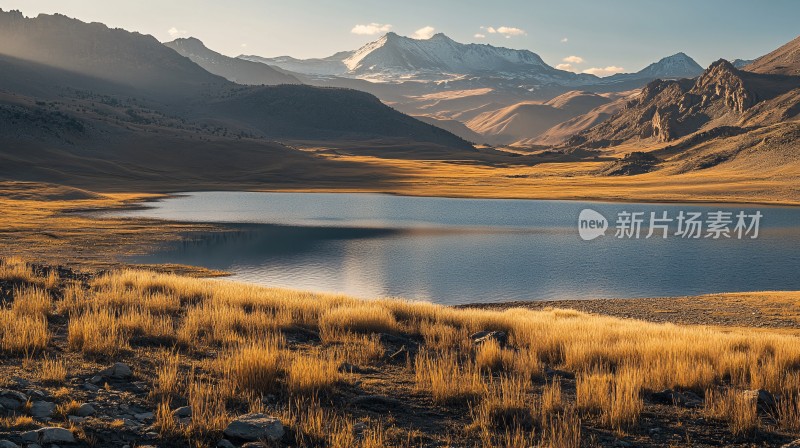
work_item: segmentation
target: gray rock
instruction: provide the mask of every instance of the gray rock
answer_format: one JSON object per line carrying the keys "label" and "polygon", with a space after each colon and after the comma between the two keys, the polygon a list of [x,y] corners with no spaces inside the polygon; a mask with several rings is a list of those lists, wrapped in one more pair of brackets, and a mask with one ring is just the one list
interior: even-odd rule
{"label": "gray rock", "polygon": [[500,331],[487,331],[474,332],[470,337],[476,345],[479,345],[494,339],[497,342],[502,346],[507,343],[507,333]]}
{"label": "gray rock", "polygon": [[247,442],[242,445],[241,448],[269,448],[269,446],[261,442]]}
{"label": "gray rock", "polygon": [[773,395],[769,392],[763,389],[757,389],[753,390],[748,390],[743,393],[748,396],[752,399],[756,401],[759,410],[763,412],[768,413],[775,411],[777,408],[777,404],[775,399]]}
{"label": "gray rock", "polygon": [[0,440],[0,448],[20,448],[18,445],[8,440]]}
{"label": "gray rock", "polygon": [[44,419],[48,418],[52,415],[55,410],[56,406],[54,403],[45,401],[37,401],[32,404],[30,413],[32,417],[39,419]]}
{"label": "gray rock", "polygon": [[185,406],[178,408],[173,411],[173,416],[177,418],[180,418],[191,417],[192,413],[192,410],[190,406]]}
{"label": "gray rock", "polygon": [[101,389],[100,388],[98,385],[88,382],[84,384],[83,383],[82,388],[88,391],[95,392]]}
{"label": "gray rock", "polygon": [[114,364],[110,367],[100,372],[99,375],[104,378],[108,378],[118,380],[128,380],[133,376],[132,371],[128,365],[123,363],[118,362]]}
{"label": "gray rock", "polygon": [[42,448],[39,444],[35,443],[31,443],[26,446],[26,448]]}
{"label": "gray rock", "polygon": [[154,413],[152,412],[144,412],[142,413],[138,413],[134,415],[134,419],[141,421],[146,421],[154,419]]}
{"label": "gray rock", "polygon": [[130,428],[137,428],[141,426],[141,424],[139,422],[132,420],[128,418],[123,418],[124,425]]}
{"label": "gray rock", "polygon": [[21,377],[15,376],[11,376],[11,381],[21,388],[26,388],[30,386],[30,381]]}
{"label": "gray rock", "polygon": [[88,403],[82,403],[74,413],[75,416],[82,417],[86,417],[94,415],[98,411],[96,411],[95,407]]}
{"label": "gray rock", "polygon": [[234,444],[229,441],[225,439],[223,439],[218,442],[216,446],[219,448],[237,448]]}
{"label": "gray rock", "polygon": [[70,414],[67,418],[70,423],[72,424],[79,425],[85,423],[86,419],[85,417],[75,416]]}
{"label": "gray rock", "polygon": [[246,414],[234,420],[228,425],[224,431],[225,435],[231,438],[249,441],[268,440],[272,442],[278,441],[283,437],[284,431],[282,423],[279,419],[265,414]]}
{"label": "gray rock", "polygon": [[24,432],[20,435],[21,439],[25,442],[36,442],[39,440],[39,436],[38,431],[34,430],[30,431]]}
{"label": "gray rock", "polygon": [[71,431],[58,427],[46,427],[33,431],[29,431],[21,434],[21,436],[24,441],[37,443],[45,445],[59,443],[75,443],[75,438]]}
{"label": "gray rock", "polygon": [[23,406],[28,401],[28,397],[23,393],[7,389],[0,389],[0,405],[7,409],[12,410],[16,410]]}
{"label": "gray rock", "polygon": [[674,405],[682,407],[693,408],[698,407],[702,405],[702,400],[696,395],[690,392],[683,393],[669,389],[664,390],[651,394],[651,400],[656,403],[670,405]]}
{"label": "gray rock", "polygon": [[35,389],[29,389],[27,392],[30,399],[45,399],[50,397],[50,394],[46,391]]}

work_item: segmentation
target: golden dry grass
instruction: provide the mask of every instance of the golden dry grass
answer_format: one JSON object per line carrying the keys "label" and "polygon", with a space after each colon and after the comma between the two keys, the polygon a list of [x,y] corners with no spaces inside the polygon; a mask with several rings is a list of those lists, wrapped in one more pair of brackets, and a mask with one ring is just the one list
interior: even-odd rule
{"label": "golden dry grass", "polygon": [[750,434],[758,428],[759,422],[757,408],[757,403],[754,397],[741,391],[733,389],[728,389],[723,392],[715,390],[710,390],[706,392],[705,411],[709,417],[726,420],[732,432],[737,435]]}
{"label": "golden dry grass", "polygon": [[[796,396],[800,391],[800,343],[794,334],[657,324],[591,315],[569,310],[523,310],[495,311],[451,308],[429,303],[387,299],[368,301],[336,295],[316,294],[125,269],[96,278],[86,287],[66,286],[62,300],[46,304],[39,286],[29,286],[23,305],[8,304],[0,313],[0,320],[10,325],[36,321],[45,329],[38,338],[27,338],[21,327],[0,327],[4,351],[22,353],[47,346],[47,312],[67,316],[66,348],[90,359],[131,352],[138,344],[167,342],[160,349],[163,356],[154,360],[151,398],[158,409],[157,426],[162,433],[198,441],[211,440],[233,416],[229,402],[246,399],[253,410],[263,409],[262,397],[270,394],[305,400],[309,409],[286,414],[301,430],[297,436],[331,445],[388,443],[387,428],[376,423],[354,443],[352,439],[352,419],[321,407],[315,400],[333,395],[354,376],[339,371],[343,362],[369,366],[386,359],[380,334],[393,333],[422,341],[420,351],[410,354],[409,374],[417,393],[439,405],[470,406],[474,431],[485,446],[524,446],[532,441],[550,446],[578,446],[582,420],[617,431],[638,425],[646,393],[667,388],[694,390],[708,395],[706,415],[726,421],[733,435],[748,434],[759,426],[750,402],[744,402],[742,390],[762,388],[780,396]],[[575,373],[575,399],[563,393],[561,380],[545,381],[544,367]],[[785,400],[775,415],[780,427],[796,432],[797,401]],[[182,428],[167,411],[175,399],[187,401],[194,412],[190,426]],[[475,346],[468,335],[485,329],[507,332],[507,346],[491,340]],[[320,335],[317,343],[309,345],[288,344],[282,333],[286,329]],[[60,357],[41,367],[54,382],[64,377]],[[191,360],[198,350],[216,354],[204,361]],[[26,339],[21,346],[6,343]],[[728,393],[714,392],[722,385]]]}
{"label": "golden dry grass", "polygon": [[46,357],[39,361],[39,369],[38,376],[39,380],[46,384],[61,384],[66,380],[67,374],[67,369],[66,362],[62,359],[53,359]]}

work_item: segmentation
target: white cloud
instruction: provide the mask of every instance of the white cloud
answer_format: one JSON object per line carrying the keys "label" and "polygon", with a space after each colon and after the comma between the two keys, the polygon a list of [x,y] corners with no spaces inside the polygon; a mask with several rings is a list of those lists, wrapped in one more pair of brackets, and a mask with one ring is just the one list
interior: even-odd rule
{"label": "white cloud", "polygon": [[419,29],[414,32],[414,34],[410,37],[417,39],[428,39],[433,36],[435,32],[435,28],[431,26],[426,26]]}
{"label": "white cloud", "polygon": [[583,73],[592,74],[597,76],[602,77],[624,72],[624,68],[615,66],[609,66],[605,67],[595,67],[583,70]]}
{"label": "white cloud", "polygon": [[241,46],[243,48],[245,48],[249,45],[246,43],[242,43]]}
{"label": "white cloud", "polygon": [[171,27],[167,32],[172,38],[176,38],[187,35],[187,31],[185,30],[181,30],[175,27]]}
{"label": "white cloud", "polygon": [[392,24],[387,24],[372,23],[368,24],[357,24],[351,29],[351,33],[359,35],[374,35],[389,32],[392,28]]}
{"label": "white cloud", "polygon": [[477,33],[474,36],[474,38],[478,39],[482,39],[486,38],[485,34]]}
{"label": "white cloud", "polygon": [[481,26],[480,29],[484,30],[490,34],[499,34],[503,35],[507,38],[512,36],[516,36],[527,35],[526,31],[519,28],[513,27],[501,26],[496,28],[491,26]]}
{"label": "white cloud", "polygon": [[571,64],[567,63],[561,63],[563,64],[559,64],[554,68],[561,70],[576,72],[576,69]]}
{"label": "white cloud", "polygon": [[584,59],[578,56],[572,55],[562,59],[563,62],[574,64],[580,64],[584,62]]}
{"label": "white cloud", "polygon": [[498,34],[503,34],[509,36],[517,36],[524,35],[527,33],[523,30],[518,28],[502,26],[497,29]]}
{"label": "white cloud", "polygon": [[559,41],[562,43],[566,43],[570,40],[566,37],[564,37]]}

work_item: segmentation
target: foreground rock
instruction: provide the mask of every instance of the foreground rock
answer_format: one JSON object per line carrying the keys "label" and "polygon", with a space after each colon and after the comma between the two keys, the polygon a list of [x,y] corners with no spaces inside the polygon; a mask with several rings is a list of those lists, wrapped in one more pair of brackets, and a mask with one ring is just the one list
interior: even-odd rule
{"label": "foreground rock", "polygon": [[71,431],[63,428],[55,427],[46,427],[33,431],[29,431],[22,434],[21,436],[24,441],[42,444],[67,443],[75,443],[75,438]]}
{"label": "foreground rock", "polygon": [[676,405],[681,407],[694,408],[702,406],[703,402],[701,398],[691,392],[680,392],[670,389],[666,389],[659,392],[656,392],[651,395],[651,399],[653,402],[667,405]]}
{"label": "foreground rock", "polygon": [[103,380],[114,380],[123,381],[130,380],[133,375],[132,371],[128,365],[120,362],[114,364],[110,367],[98,373],[99,374],[92,379],[92,382],[97,383]]}
{"label": "foreground rock", "polygon": [[470,336],[474,344],[479,345],[492,340],[503,346],[507,343],[507,333],[500,331],[490,331],[487,330],[474,333]]}
{"label": "foreground rock", "polygon": [[248,441],[254,441],[267,440],[273,442],[280,440],[283,436],[284,430],[282,423],[279,419],[268,415],[260,414],[246,414],[232,421],[224,431],[225,436],[234,439]]}
{"label": "foreground rock", "polygon": [[16,410],[22,407],[28,401],[28,397],[24,394],[19,392],[7,389],[0,389],[0,406],[6,409],[11,410]]}

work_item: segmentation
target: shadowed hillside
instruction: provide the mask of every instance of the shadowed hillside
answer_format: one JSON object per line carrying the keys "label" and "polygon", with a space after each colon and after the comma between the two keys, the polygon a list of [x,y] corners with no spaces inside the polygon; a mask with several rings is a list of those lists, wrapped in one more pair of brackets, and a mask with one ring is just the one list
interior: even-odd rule
{"label": "shadowed hillside", "polygon": [[[58,15],[43,15],[29,19],[16,12],[0,12],[0,160],[0,177],[80,183],[106,178],[139,185],[163,185],[190,181],[211,184],[226,181],[250,184],[312,180],[302,173],[316,171],[315,179],[335,178],[346,181],[356,164],[328,162],[293,148],[293,141],[316,146],[347,146],[354,143],[377,150],[388,144],[394,153],[422,151],[434,158],[472,150],[471,145],[452,134],[398,112],[368,94],[352,90],[293,85],[275,86],[242,86],[215,75],[150,37]],[[255,66],[262,75],[267,70],[286,77],[264,65],[236,59],[237,63]],[[374,178],[375,172],[359,173]]]}
{"label": "shadowed hillside", "polygon": [[287,72],[267,65],[238,58],[228,57],[209,49],[199,40],[195,38],[185,38],[165,43],[164,45],[175,50],[180,54],[188,58],[209,72],[223,77],[237,84],[250,85],[301,84],[300,80]]}

